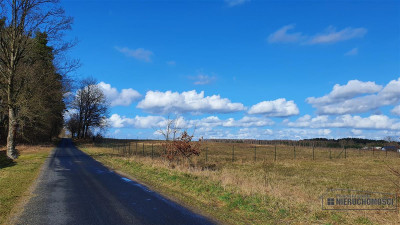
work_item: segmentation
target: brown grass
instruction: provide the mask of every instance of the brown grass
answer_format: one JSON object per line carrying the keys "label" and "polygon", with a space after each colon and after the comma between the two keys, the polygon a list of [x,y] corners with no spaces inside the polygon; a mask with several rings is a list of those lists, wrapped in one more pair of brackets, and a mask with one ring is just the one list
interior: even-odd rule
{"label": "brown grass", "polygon": [[[264,213],[254,212],[239,204],[232,210],[225,210],[225,203],[198,193],[194,193],[190,199],[196,199],[196,206],[221,221],[233,224],[252,224],[263,223],[268,224],[281,223],[304,224],[394,224],[400,223],[399,213],[391,211],[354,211],[334,212],[322,210],[320,196],[329,188],[339,188],[369,191],[394,193],[398,192],[396,185],[398,178],[390,172],[388,166],[400,171],[400,159],[398,153],[390,152],[386,153],[381,151],[364,151],[353,149],[346,149],[346,159],[344,149],[314,149],[314,161],[312,149],[296,147],[296,160],[292,146],[277,146],[275,162],[275,146],[260,146],[245,144],[234,144],[234,159],[232,163],[232,144],[216,143],[203,143],[203,149],[208,148],[207,157],[207,163],[204,149],[201,155],[193,160],[194,165],[189,166],[183,162],[172,164],[157,156],[162,155],[161,142],[145,142],[145,157],[141,156],[143,149],[143,143],[139,143],[136,151],[136,143],[131,143],[130,151],[128,146],[116,148],[87,148],[88,152],[92,154],[95,158],[112,167],[128,171],[129,165],[139,164],[148,169],[161,169],[169,172],[192,176],[191,180],[196,180],[218,186],[227,192],[241,196],[245,199],[255,197],[261,200],[256,207],[268,206]],[[141,175],[137,170],[133,176],[138,176],[146,182],[152,185],[151,179]],[[186,187],[173,187],[174,192],[192,191]],[[171,185],[166,180],[165,184],[157,184],[158,188],[163,186],[167,187]],[[217,210],[206,210],[208,205],[214,205]],[[257,147],[257,159],[254,161],[254,147]],[[127,162],[126,166],[120,166],[123,162]],[[191,200],[185,199],[186,203],[190,204]],[[154,158],[150,158],[152,149]]]}

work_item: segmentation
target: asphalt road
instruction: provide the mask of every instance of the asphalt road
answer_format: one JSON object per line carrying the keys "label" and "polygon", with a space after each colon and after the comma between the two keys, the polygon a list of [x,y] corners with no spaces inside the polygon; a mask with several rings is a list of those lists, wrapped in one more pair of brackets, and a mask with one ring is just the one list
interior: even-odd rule
{"label": "asphalt road", "polygon": [[101,225],[106,224],[113,224],[117,225],[128,224],[213,224],[211,221],[167,199],[136,182],[121,176],[111,171],[84,153],[77,149],[69,139],[63,139],[47,161],[34,192],[35,196],[30,199],[18,220],[17,224],[49,224],[53,225],[62,224],[70,224],[74,225],[87,224]]}

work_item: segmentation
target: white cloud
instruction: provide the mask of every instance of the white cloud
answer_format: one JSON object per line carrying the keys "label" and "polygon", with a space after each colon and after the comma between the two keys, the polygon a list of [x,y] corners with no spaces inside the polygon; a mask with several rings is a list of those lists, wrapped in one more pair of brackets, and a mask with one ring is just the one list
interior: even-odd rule
{"label": "white cloud", "polygon": [[247,2],[250,2],[250,0],[225,0],[226,4],[230,7],[232,7],[237,6],[243,4]]}
{"label": "white cloud", "polygon": [[354,135],[358,135],[358,136],[362,134],[362,130],[354,129],[351,130],[351,131]]}
{"label": "white cloud", "polygon": [[65,121],[68,121],[71,117],[72,115],[78,113],[78,110],[76,109],[71,108],[65,111],[63,116]]}
{"label": "white cloud", "polygon": [[336,27],[331,26],[326,29],[324,33],[318,34],[311,38],[311,39],[308,44],[317,44],[334,43],[336,42],[348,40],[356,38],[361,38],[367,33],[367,29],[363,28],[356,28],[348,27],[343,29],[339,31],[336,31]]}
{"label": "white cloud", "polygon": [[292,23],[291,25],[287,25],[281,28],[273,33],[269,35],[268,40],[269,43],[291,43],[300,41],[304,38],[303,37],[302,33],[298,32],[299,33],[288,33],[288,31],[294,29],[294,25]]}
{"label": "white cloud", "polygon": [[[272,125],[275,123],[273,121],[267,118],[251,117],[246,116],[238,120],[231,118],[225,119],[227,120],[222,120],[216,116],[211,116],[199,119],[187,120],[182,116],[175,118],[176,126],[181,128],[190,129],[188,128],[205,129],[219,127],[262,127]],[[132,127],[144,129],[157,127],[165,127],[168,120],[164,117],[158,116],[143,116],[145,117],[138,116],[131,118],[114,114],[108,119],[109,124],[114,128]]]}
{"label": "white cloud", "polygon": [[[397,80],[391,80],[382,90],[382,86],[377,85],[373,82],[362,82],[357,80],[349,81],[347,85],[340,86],[338,84],[334,86],[333,91],[329,94],[320,98],[310,97],[306,101],[311,104],[317,109],[317,114],[338,114],[361,113],[371,111],[383,106],[397,104],[400,100],[400,78]],[[369,95],[362,95],[364,94],[371,94]]]}
{"label": "white cloud", "polygon": [[165,121],[165,118],[158,116],[147,116],[143,117],[137,116],[134,118],[128,118],[124,116],[121,117],[121,116],[117,114],[113,114],[108,120],[111,126],[112,127],[117,128],[130,127],[146,129],[147,128],[152,128],[164,125]]}
{"label": "white cloud", "polygon": [[273,121],[267,118],[253,117],[244,116],[244,117],[238,120],[236,120],[233,118],[229,118],[225,120],[221,120],[216,116],[211,116],[209,117],[203,118],[199,120],[191,120],[190,122],[191,126],[202,127],[216,127],[220,126],[221,127],[261,127],[273,125],[274,123]]}
{"label": "white cloud", "polygon": [[267,118],[251,117],[245,116],[239,120],[235,120],[234,118],[230,118],[223,122],[222,125],[222,126],[227,127],[260,127],[272,125],[275,123],[273,121]]}
{"label": "white cloud", "polygon": [[211,116],[204,118],[195,120],[191,120],[190,123],[193,126],[204,128],[210,128],[220,126],[222,125],[222,120],[221,120],[216,116]]}
{"label": "white cloud", "polygon": [[[364,37],[368,30],[364,28],[356,28],[348,27],[343,29],[339,31],[336,31],[336,27],[330,26],[323,32],[318,34],[312,35],[306,35],[301,32],[294,32],[290,33],[287,31],[293,30],[295,26],[292,24],[284,26],[273,33],[269,35],[268,39],[267,39],[269,43],[299,43],[311,45],[314,44],[323,44],[332,43],[349,40],[351,39]],[[354,50],[353,54],[356,53],[357,49]]]}
{"label": "white cloud", "polygon": [[345,53],[346,56],[353,56],[358,54],[358,48],[354,48]]}
{"label": "white cloud", "polygon": [[373,115],[366,117],[355,116],[349,115],[343,115],[332,118],[326,115],[321,116],[317,116],[313,118],[309,115],[304,116],[299,118],[294,122],[289,122],[286,124],[290,127],[297,127],[320,128],[343,128],[366,129],[379,129],[396,130],[400,130],[400,121],[395,119],[390,118],[385,115]]}
{"label": "white cloud", "polygon": [[294,102],[295,101],[288,101],[287,102],[285,98],[281,98],[273,101],[264,101],[252,106],[248,111],[249,114],[262,114],[266,116],[279,117],[284,117],[288,116],[297,115],[299,114],[299,110],[297,106]]}
{"label": "white cloud", "polygon": [[104,82],[101,82],[97,85],[101,88],[107,99],[110,102],[111,106],[128,106],[132,104],[132,102],[139,100],[141,97],[140,93],[135,90],[130,88],[128,89],[122,89],[120,93],[116,88],[111,87],[111,85]]}
{"label": "white cloud", "polygon": [[273,135],[274,133],[275,132],[270,129],[252,128],[242,128],[236,131],[223,129],[215,129],[206,128],[204,129],[200,129],[196,130],[197,137],[198,136],[203,136],[204,138],[211,139],[273,139]]}
{"label": "white cloud", "polygon": [[138,60],[146,62],[150,62],[152,61],[151,57],[154,55],[152,51],[144,49],[145,48],[131,49],[130,49],[126,47],[120,48],[121,47],[116,47],[116,50],[124,54],[129,57],[132,57]]}
{"label": "white cloud", "polygon": [[307,98],[306,101],[311,104],[322,105],[343,101],[358,96],[365,94],[372,94],[377,92],[381,90],[383,86],[375,84],[375,82],[367,81],[369,82],[364,82],[357,80],[351,80],[345,85],[340,85],[338,84],[334,85],[333,90],[329,94],[319,98],[311,97]]}
{"label": "white cloud", "polygon": [[391,110],[391,113],[395,115],[400,116],[400,105],[399,105],[395,107]]}
{"label": "white cloud", "polygon": [[318,137],[323,138],[331,138],[331,133],[333,132],[329,129],[306,129],[292,128],[288,128],[286,129],[285,129],[274,131],[274,139],[281,139],[296,140],[314,138]]}
{"label": "white cloud", "polygon": [[169,91],[164,92],[156,91],[148,91],[144,99],[140,101],[137,107],[151,113],[159,114],[174,113],[185,113],[189,112],[194,114],[205,113],[229,113],[233,112],[242,111],[246,109],[242,103],[232,103],[228,98],[222,98],[218,95],[204,96],[204,90],[198,93],[194,90],[190,91],[180,93]]}
{"label": "white cloud", "polygon": [[201,73],[195,76],[188,76],[189,79],[194,80],[194,83],[192,84],[199,85],[204,85],[209,84],[215,80],[216,78],[215,76],[211,76],[204,74]]}

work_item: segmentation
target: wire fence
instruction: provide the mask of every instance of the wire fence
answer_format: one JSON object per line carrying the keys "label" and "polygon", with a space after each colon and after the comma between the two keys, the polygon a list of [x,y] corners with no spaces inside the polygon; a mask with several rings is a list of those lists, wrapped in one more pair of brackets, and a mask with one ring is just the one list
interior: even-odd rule
{"label": "wire fence", "polygon": [[[202,143],[200,157],[195,157],[197,162],[210,163],[225,162],[229,161],[234,162],[252,162],[262,161],[305,160],[332,160],[353,158],[360,157],[374,157],[378,158],[387,157],[395,157],[400,158],[400,153],[395,151],[386,151],[375,149],[333,148],[312,147],[279,145],[265,145],[234,143],[218,143],[207,142]],[[161,141],[126,140],[106,139],[94,145],[98,147],[109,148],[111,153],[123,156],[136,156],[156,158],[164,157],[166,153],[165,142]]]}

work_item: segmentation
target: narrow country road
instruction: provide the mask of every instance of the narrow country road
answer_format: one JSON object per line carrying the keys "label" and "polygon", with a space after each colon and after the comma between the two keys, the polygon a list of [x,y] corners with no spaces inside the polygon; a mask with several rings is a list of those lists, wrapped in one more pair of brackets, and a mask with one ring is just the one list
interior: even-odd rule
{"label": "narrow country road", "polygon": [[26,205],[22,214],[18,219],[17,224],[49,224],[53,225],[64,224],[79,225],[91,224],[95,225],[110,224],[120,225],[127,224],[213,224],[211,221],[161,196],[138,183],[123,177],[109,170],[101,164],[79,150],[75,147],[70,139],[63,139],[47,161],[43,172],[39,179],[34,195]]}

